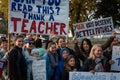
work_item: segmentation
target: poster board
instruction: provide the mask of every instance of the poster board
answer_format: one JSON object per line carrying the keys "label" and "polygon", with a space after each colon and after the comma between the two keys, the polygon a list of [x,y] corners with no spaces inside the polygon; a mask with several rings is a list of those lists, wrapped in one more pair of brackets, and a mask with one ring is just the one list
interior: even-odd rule
{"label": "poster board", "polygon": [[69,80],[119,80],[120,79],[120,75],[119,77],[120,73],[111,73],[97,72],[93,73],[95,74],[88,72],[71,72],[69,73],[70,77],[69,75]]}
{"label": "poster board", "polygon": [[40,61],[34,60],[32,64],[32,68],[33,76],[33,80],[46,80],[46,61],[44,60],[38,60]]}
{"label": "poster board", "polygon": [[67,35],[68,33],[69,28],[68,30],[69,23],[68,19],[69,11],[69,0],[10,0],[9,7],[10,8],[9,11],[9,16],[8,23],[10,31],[10,33],[24,33],[39,34],[50,35],[51,32],[53,32],[53,34],[58,35]]}
{"label": "poster board", "polygon": [[111,65],[111,70],[118,71],[120,71],[120,46],[113,46],[112,53],[112,60],[116,61],[115,62],[115,63]]}
{"label": "poster board", "polygon": [[79,39],[92,36],[97,35],[104,34],[112,32],[114,28],[113,29],[113,24],[112,17],[108,17],[106,18],[101,19],[97,20],[96,20],[85,22],[73,24],[73,27],[74,33],[77,39]]}

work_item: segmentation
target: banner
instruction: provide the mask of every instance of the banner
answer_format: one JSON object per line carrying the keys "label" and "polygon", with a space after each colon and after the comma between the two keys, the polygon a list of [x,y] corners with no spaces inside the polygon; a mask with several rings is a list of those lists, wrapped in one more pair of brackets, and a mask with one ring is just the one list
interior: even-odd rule
{"label": "banner", "polygon": [[119,77],[120,73],[109,73],[97,72],[93,73],[95,74],[88,72],[71,72],[69,73],[70,77],[69,75],[69,80],[119,80],[120,79],[120,75]]}
{"label": "banner", "polygon": [[85,22],[74,24],[73,25],[74,33],[77,39],[88,37],[96,35],[104,34],[112,32],[114,28],[113,29],[113,25],[112,18],[110,17],[106,18],[105,18],[97,20]]}
{"label": "banner", "polygon": [[68,33],[68,23],[69,25],[68,21],[69,7],[69,0],[10,0],[9,8],[10,6],[9,13],[9,22],[8,22],[10,29],[10,33],[26,33],[39,34],[43,34],[48,35],[52,32],[54,33],[52,34],[59,35],[67,35]]}
{"label": "banner", "polygon": [[33,61],[32,65],[33,79],[34,80],[46,80],[46,61],[44,60],[38,60],[40,61],[34,60],[36,61]]}
{"label": "banner", "polygon": [[115,62],[115,63],[111,65],[111,70],[120,71],[120,46],[113,46],[112,55],[112,60],[116,61]]}

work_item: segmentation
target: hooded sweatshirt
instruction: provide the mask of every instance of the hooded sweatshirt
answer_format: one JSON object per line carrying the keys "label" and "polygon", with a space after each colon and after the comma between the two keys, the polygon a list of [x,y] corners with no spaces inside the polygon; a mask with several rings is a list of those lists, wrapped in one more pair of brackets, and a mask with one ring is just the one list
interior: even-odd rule
{"label": "hooded sweatshirt", "polygon": [[63,71],[64,71],[64,60],[65,60],[62,55],[63,51],[67,50],[68,52],[70,51],[66,48],[62,48],[60,51],[60,57],[61,57],[58,65],[56,71],[55,80],[61,80],[61,76]]}

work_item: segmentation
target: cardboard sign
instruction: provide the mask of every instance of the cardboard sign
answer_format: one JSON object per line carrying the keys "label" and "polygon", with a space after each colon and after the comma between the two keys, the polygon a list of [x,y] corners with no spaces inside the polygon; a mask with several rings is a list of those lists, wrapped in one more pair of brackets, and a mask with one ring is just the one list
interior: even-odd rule
{"label": "cardboard sign", "polygon": [[81,23],[73,24],[74,33],[77,39],[88,37],[96,35],[104,34],[112,32],[114,28],[113,29],[113,25],[112,18],[110,17],[106,18],[105,18],[97,20],[85,22]]}
{"label": "cardboard sign", "polygon": [[119,74],[120,76],[120,73],[109,73],[99,72],[95,72],[95,74],[88,72],[70,72],[69,75],[69,80],[119,80],[120,78]]}
{"label": "cardboard sign", "polygon": [[32,68],[33,76],[33,80],[46,80],[46,61],[44,60],[38,60],[40,61],[34,60],[32,64]]}
{"label": "cardboard sign", "polygon": [[48,35],[52,32],[56,35],[67,35],[68,33],[68,28],[69,22],[68,24],[69,7],[69,0],[10,0],[9,8],[10,6],[9,13],[9,23],[8,23],[10,28],[8,29],[10,29],[10,33],[25,33],[42,34]]}
{"label": "cardboard sign", "polygon": [[111,70],[120,71],[120,46],[113,46],[112,55],[112,60],[116,61],[114,62],[116,63],[111,65]]}

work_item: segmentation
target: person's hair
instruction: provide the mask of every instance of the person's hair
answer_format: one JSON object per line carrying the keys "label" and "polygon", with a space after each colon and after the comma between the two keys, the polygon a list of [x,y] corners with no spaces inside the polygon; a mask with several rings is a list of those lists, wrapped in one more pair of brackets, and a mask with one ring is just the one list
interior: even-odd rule
{"label": "person's hair", "polygon": [[83,52],[85,52],[84,48],[83,47],[83,42],[86,41],[89,46],[89,53],[92,47],[92,44],[90,40],[86,38],[84,38],[81,43],[80,47]]}
{"label": "person's hair", "polygon": [[71,67],[69,64],[70,59],[73,58],[75,59],[76,58],[72,55],[69,55],[65,60],[64,66],[65,68],[68,72],[71,71],[76,68],[76,59],[75,61],[75,66]]}
{"label": "person's hair", "polygon": [[2,42],[0,43],[7,42],[5,43],[9,42],[5,39],[0,41]]}
{"label": "person's hair", "polygon": [[25,38],[21,35],[17,35],[19,36],[16,36],[15,41],[17,41],[17,39],[21,38]]}
{"label": "person's hair", "polygon": [[104,46],[106,49],[106,46],[110,46],[112,42],[114,39],[115,38],[117,37],[115,36],[110,36],[105,44],[102,46],[104,50]]}
{"label": "person's hair", "polygon": [[62,36],[60,36],[56,41],[57,45],[59,41],[61,39],[63,39],[65,42],[65,38]]}
{"label": "person's hair", "polygon": [[35,47],[37,48],[41,48],[42,46],[42,40],[40,39],[36,39],[35,42]]}
{"label": "person's hair", "polygon": [[56,45],[56,43],[54,42],[50,42],[48,45],[47,49],[51,47],[51,45]]}
{"label": "person's hair", "polygon": [[49,48],[48,47],[48,45],[51,41],[52,42],[54,41],[50,40],[46,42],[45,49]]}
{"label": "person's hair", "polygon": [[[101,47],[102,49],[101,44],[97,44],[93,45],[93,46],[91,50],[88,58],[90,59],[94,59],[95,57],[94,52],[97,48]],[[101,58],[103,57],[103,53],[102,51]]]}

